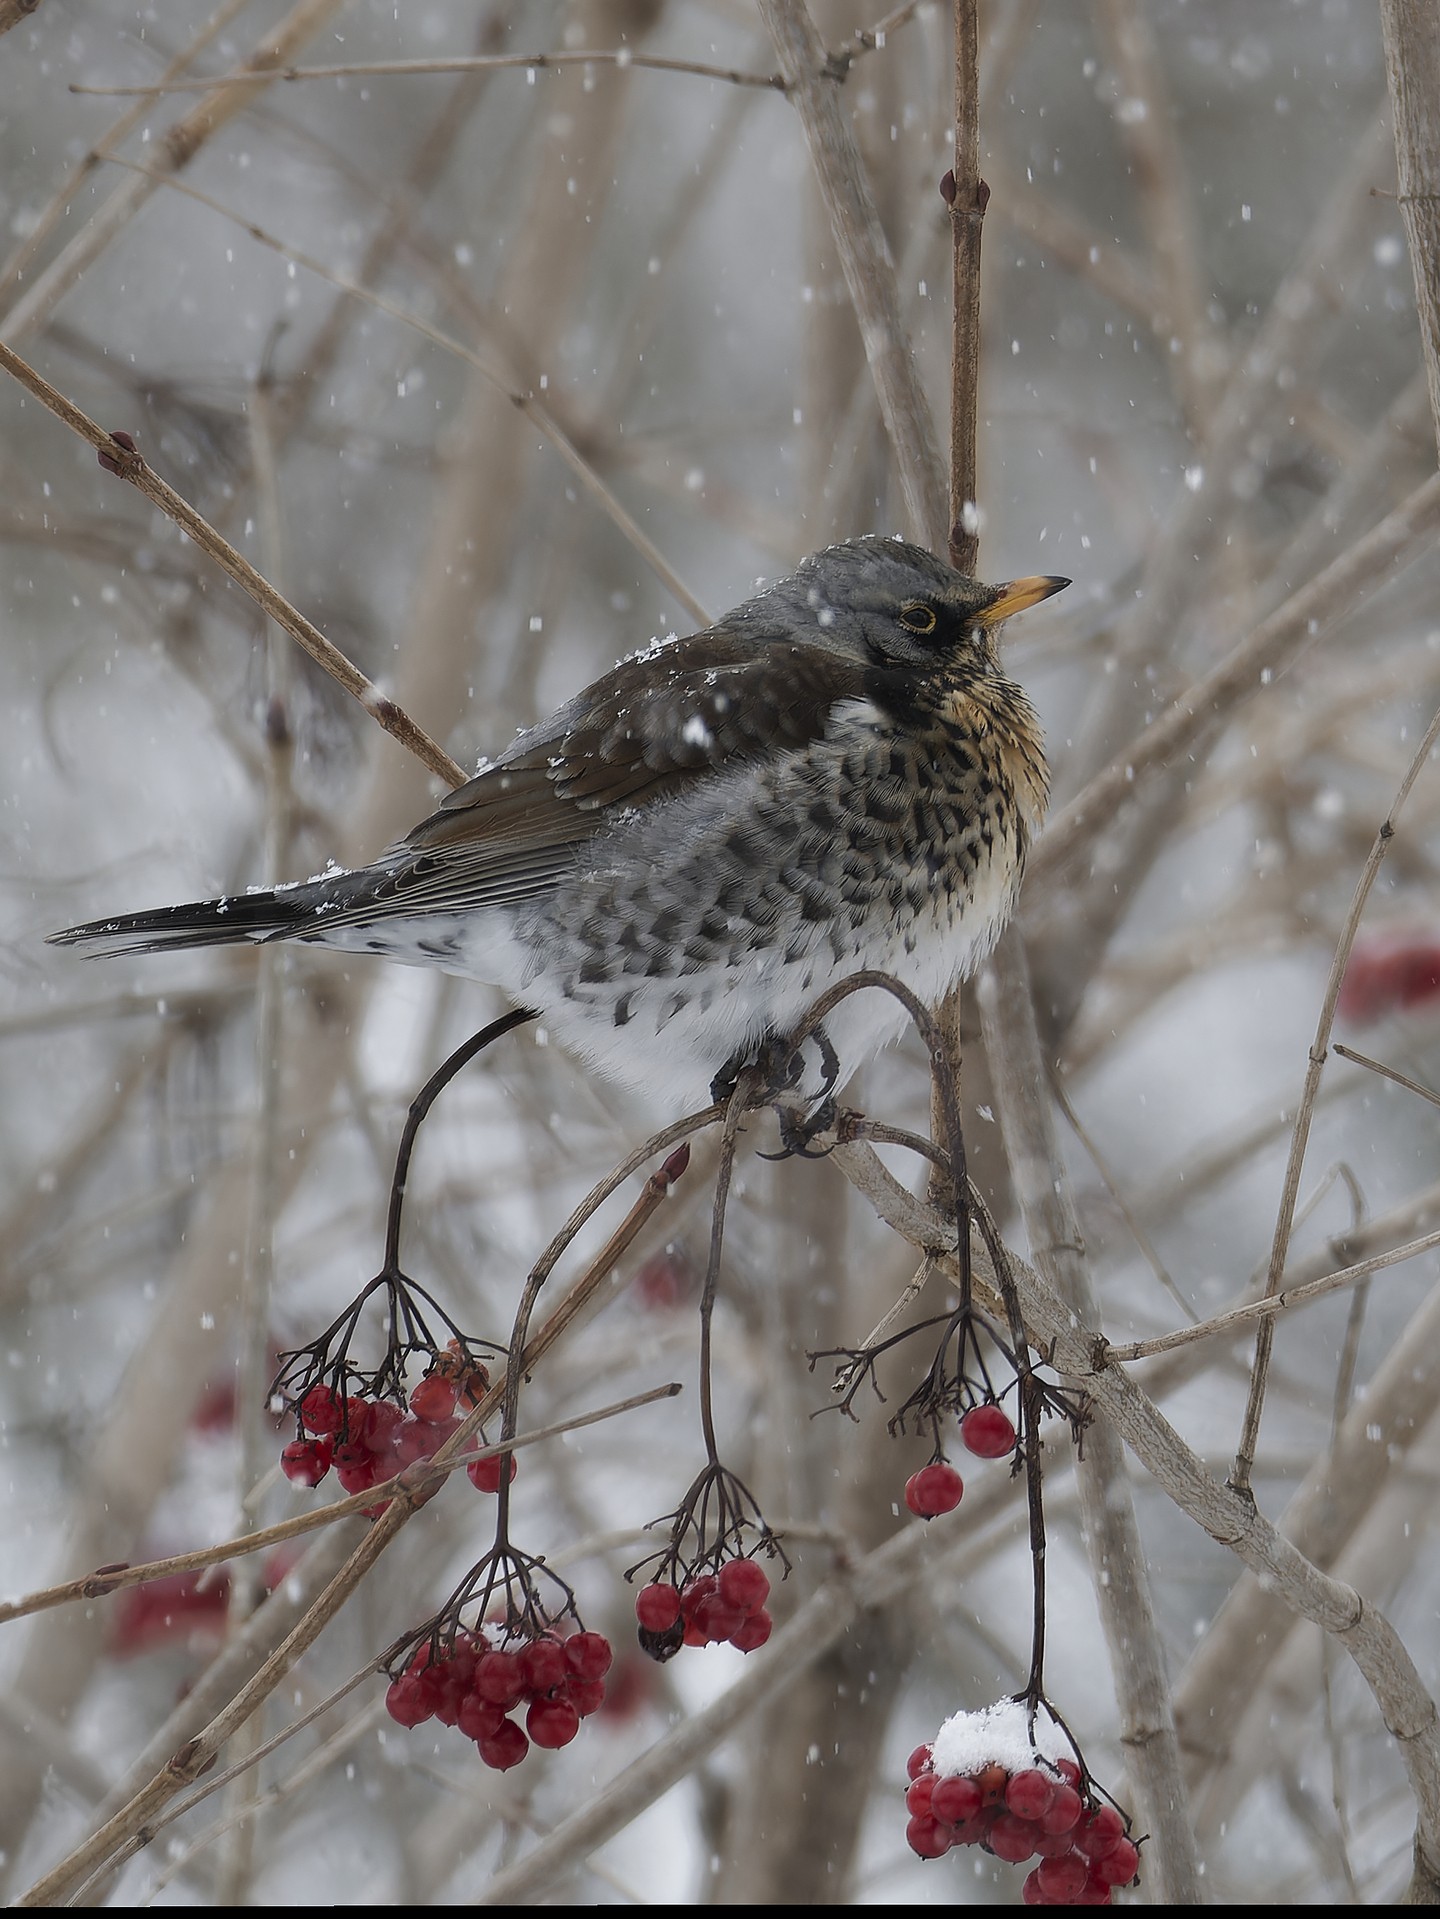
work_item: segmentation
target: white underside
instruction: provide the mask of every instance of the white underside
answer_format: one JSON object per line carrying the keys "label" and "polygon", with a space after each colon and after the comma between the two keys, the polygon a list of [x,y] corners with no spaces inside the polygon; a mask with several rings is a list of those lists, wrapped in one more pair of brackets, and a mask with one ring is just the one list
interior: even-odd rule
{"label": "white underside", "polygon": [[[820,995],[837,981],[865,969],[886,973],[904,983],[928,1008],[982,963],[1010,912],[1013,889],[992,869],[979,875],[959,926],[938,901],[935,914],[910,928],[910,950],[894,928],[878,929],[842,967],[823,943],[804,958],[786,963],[777,952],[749,955],[743,968],[706,968],[684,976],[585,987],[583,998],[569,997],[555,985],[561,954],[549,965],[546,954],[515,938],[513,916],[494,910],[447,915],[431,911],[418,920],[331,929],[321,942],[345,950],[379,952],[403,963],[423,964],[494,985],[539,1013],[554,1040],[601,1073],[676,1112],[706,1103],[713,1078],[734,1058],[751,1053],[768,1035],[793,1032]],[[825,1033],[840,1061],[840,1084],[907,1027],[908,1014],[893,994],[871,987],[842,1001],[824,1020]],[[626,1024],[615,1025],[612,1011],[623,993],[629,1004]],[[454,952],[437,961],[435,947],[449,936]]]}

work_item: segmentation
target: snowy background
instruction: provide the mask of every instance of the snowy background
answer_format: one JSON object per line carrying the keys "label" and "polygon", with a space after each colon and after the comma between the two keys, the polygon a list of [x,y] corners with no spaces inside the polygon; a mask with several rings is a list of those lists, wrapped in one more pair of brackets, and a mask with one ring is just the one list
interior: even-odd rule
{"label": "snowy background", "polygon": [[[461,762],[472,763],[652,635],[687,630],[834,538],[906,528],[856,327],[793,109],[774,87],[617,62],[279,80],[232,95],[114,90],[237,71],[276,35],[296,68],[622,48],[762,78],[778,63],[748,0],[224,0],[41,5],[0,42],[0,338],[149,461]],[[0,817],[5,921],[0,1060],[0,1595],[209,1543],[322,1502],[275,1477],[282,1432],[262,1406],[271,1355],[310,1339],[376,1269],[393,1146],[409,1097],[448,1050],[502,1007],[486,988],[302,951],[260,973],[253,951],[86,965],[42,940],[70,922],[367,859],[421,816],[439,788],[89,448],[0,375]],[[1000,0],[981,8],[984,232],[980,571],[1072,575],[1070,591],[1012,627],[1006,657],[1042,709],[1061,806],[1164,707],[1435,470],[1390,126],[1379,16],[1369,0]],[[1373,838],[1440,692],[1434,557],[1349,588],[1295,666],[1227,709],[1191,761],[1147,775],[1144,830],[1094,834],[1064,871],[1039,865],[1023,906],[1043,1039],[1080,1130],[1060,1122],[1109,1338],[1141,1339],[1234,1304],[1268,1256],[1295,1107],[1339,929]],[[539,1426],[675,1378],[682,1396],[528,1452],[516,1488],[516,1537],[564,1566],[590,1623],[626,1649],[617,1701],[568,1749],[497,1777],[454,1732],[388,1726],[372,1678],[92,1891],[116,1903],[463,1903],[662,1737],[771,1655],[691,1650],[662,1670],[637,1658],[624,1572],[696,1471],[694,1292],[706,1253],[713,1146],[706,1145],[597,1315],[537,1373],[521,1418]],[[559,1895],[592,1902],[1016,1903],[1022,1872],[971,1853],[923,1863],[904,1847],[904,1756],[949,1714],[1015,1690],[1030,1657],[1023,1487],[978,1463],[959,1513],[935,1522],[915,1580],[643,1803]],[[1239,1564],[1133,1473],[1206,1881],[1217,1902],[1384,1903],[1405,1884],[1415,1820],[1400,1760],[1350,1662],[1279,1608],[1236,1615]],[[743,1153],[716,1327],[720,1440],[795,1558],[777,1618],[906,1526],[897,1502],[924,1449],[884,1431],[924,1359],[909,1347],[846,1424],[804,1354],[862,1338],[914,1264],[824,1163],[768,1165]],[[222,1637],[278,1638],[242,1563],[150,1611],[123,1595],[0,1623],[0,1845],[14,1898],[160,1767],[250,1670]],[[1429,1686],[1440,1664],[1432,1253],[1281,1322],[1255,1482],[1266,1515],[1345,1486],[1307,1550],[1387,1612]],[[526,1030],[452,1087],[421,1138],[405,1259],[465,1327],[502,1339],[526,1271],[560,1221],[653,1122]],[[949,381],[950,226],[936,184],[953,159],[949,7],[922,3],[856,52],[844,85],[942,438]],[[1425,1232],[1440,1194],[1434,1107],[1332,1058],[1306,1164],[1292,1269],[1309,1277]],[[268,1740],[432,1611],[485,1546],[490,1505],[460,1480],[417,1517],[263,1713]],[[1435,773],[1418,783],[1361,928],[1376,1020],[1341,1037],[1434,1086]],[[1125,1752],[1064,1443],[1049,1471],[1050,1687],[1099,1778],[1126,1802]],[[1192,1345],[1136,1373],[1222,1479],[1239,1438],[1251,1336]],[[926,1124],[925,1062],[907,1043],[851,1093],[869,1113]],[[1011,1213],[983,1058],[967,1052],[967,1137],[980,1185]],[[270,1566],[272,1617],[321,1579],[320,1561]],[[811,0],[835,49],[883,10]],[[575,1272],[639,1188],[634,1181],[569,1258]]]}

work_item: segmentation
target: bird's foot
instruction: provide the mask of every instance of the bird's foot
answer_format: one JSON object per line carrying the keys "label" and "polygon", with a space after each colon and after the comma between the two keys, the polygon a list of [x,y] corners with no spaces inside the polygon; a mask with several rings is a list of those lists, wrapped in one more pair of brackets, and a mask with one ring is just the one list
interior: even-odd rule
{"label": "bird's foot", "polygon": [[821,1082],[818,1094],[808,1100],[796,1093],[804,1074],[803,1043],[798,1047],[786,1038],[771,1038],[762,1046],[754,1064],[762,1077],[761,1101],[775,1107],[781,1142],[781,1151],[760,1156],[774,1161],[791,1157],[823,1158],[832,1146],[817,1148],[813,1142],[835,1126],[839,1110],[834,1095],[840,1072],[839,1059],[823,1027],[811,1035],[820,1054]]}
{"label": "bird's foot", "polygon": [[775,1107],[781,1144],[779,1152],[758,1154],[759,1158],[775,1161],[796,1157],[807,1159],[822,1159],[832,1151],[837,1142],[833,1140],[821,1147],[814,1144],[818,1138],[835,1127],[839,1116],[839,1109],[833,1095],[826,1093],[806,1112],[792,1106],[777,1102]]}

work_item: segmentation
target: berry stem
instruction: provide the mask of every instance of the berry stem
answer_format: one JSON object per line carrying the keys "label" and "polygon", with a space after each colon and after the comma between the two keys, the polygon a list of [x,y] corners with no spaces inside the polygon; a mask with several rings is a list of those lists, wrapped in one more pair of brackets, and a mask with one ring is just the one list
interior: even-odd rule
{"label": "berry stem", "polygon": [[745,1068],[738,1077],[725,1112],[714,1192],[709,1253],[700,1306],[699,1395],[702,1430],[709,1466],[719,1469],[719,1458],[713,1418],[711,1326],[720,1272],[725,1220],[741,1115],[751,1102],[758,1085],[758,1075],[753,1068]]}
{"label": "berry stem", "polygon": [[494,1042],[519,1026],[538,1017],[538,1012],[518,1007],[487,1025],[448,1056],[411,1102],[398,1147],[388,1208],[383,1271],[399,1271],[399,1246],[401,1219],[411,1159],[419,1128],[439,1094],[470,1061]]}

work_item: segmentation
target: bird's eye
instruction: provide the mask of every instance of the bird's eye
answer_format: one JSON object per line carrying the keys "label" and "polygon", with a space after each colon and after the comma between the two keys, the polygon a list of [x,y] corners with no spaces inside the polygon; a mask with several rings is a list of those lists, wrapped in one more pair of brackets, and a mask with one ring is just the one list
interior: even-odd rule
{"label": "bird's eye", "polygon": [[900,622],[911,632],[922,635],[927,635],[934,631],[937,623],[937,616],[934,609],[927,603],[917,601],[907,603],[901,607],[899,615]]}

